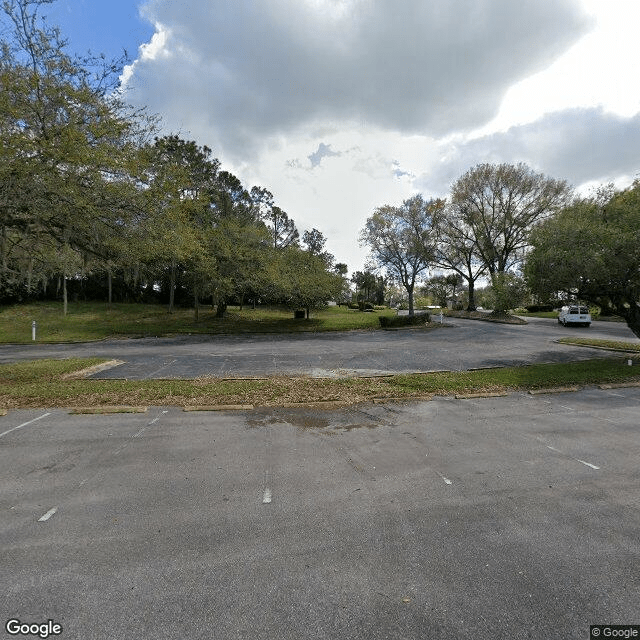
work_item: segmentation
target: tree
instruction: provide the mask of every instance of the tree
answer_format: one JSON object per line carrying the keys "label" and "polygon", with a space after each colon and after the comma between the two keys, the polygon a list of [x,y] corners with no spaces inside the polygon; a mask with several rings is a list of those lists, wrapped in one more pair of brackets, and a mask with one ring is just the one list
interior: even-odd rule
{"label": "tree", "polygon": [[413,298],[415,285],[418,277],[432,263],[435,253],[435,234],[433,228],[433,217],[444,204],[441,200],[425,200],[420,194],[406,200],[398,207],[387,205],[377,208],[372,216],[368,218],[360,236],[361,245],[369,245],[373,259],[379,268],[385,269],[390,276],[400,282],[407,292],[409,299],[409,316],[414,314]]}
{"label": "tree", "polygon": [[578,199],[536,229],[532,236],[533,249],[529,255],[525,267],[525,275],[532,291],[544,300],[558,294],[597,305],[623,318],[636,336],[640,337],[640,181],[636,180],[630,188],[617,192],[601,192],[594,197]]}
{"label": "tree", "polygon": [[265,219],[265,221],[270,229],[272,234],[274,248],[286,248],[290,246],[296,246],[299,237],[299,233],[295,226],[294,221],[288,217],[287,213],[277,206],[273,206],[270,213]]}
{"label": "tree", "polygon": [[384,304],[384,300],[386,285],[386,279],[382,276],[378,276],[370,271],[366,270],[363,272],[357,271],[352,276],[351,281],[356,287],[356,293],[358,301],[371,302],[380,305]]}
{"label": "tree", "polygon": [[455,299],[458,288],[462,282],[462,278],[458,273],[434,276],[426,281],[423,289],[426,294],[433,296],[440,307],[446,307],[448,299],[452,298]]}
{"label": "tree", "polygon": [[250,197],[258,217],[264,221],[271,232],[274,249],[296,245],[299,237],[299,233],[295,226],[295,224],[282,209],[274,204],[274,198],[272,193],[263,187],[254,186],[251,190]]}
{"label": "tree", "polygon": [[274,250],[275,260],[272,265],[274,271],[273,280],[279,284],[279,297],[287,306],[293,309],[305,309],[308,320],[310,310],[324,307],[328,301],[334,299],[340,295],[343,285],[343,279],[340,275],[328,270],[322,258],[294,246],[290,246],[280,251]]}
{"label": "tree", "polygon": [[473,227],[464,218],[459,208],[447,205],[439,210],[435,223],[437,238],[436,251],[434,263],[443,268],[452,270],[460,277],[467,281],[468,295],[467,311],[472,311],[476,310],[475,291],[475,282],[486,273],[486,266],[478,254]]}
{"label": "tree", "polygon": [[[28,252],[27,265],[40,264],[42,271],[61,269],[64,286],[74,264],[68,252],[89,253],[105,259],[122,237],[123,222],[131,212],[129,204],[136,191],[131,176],[132,151],[148,129],[141,115],[130,110],[113,90],[122,61],[72,57],[66,51],[66,44],[57,29],[39,21],[38,10],[51,0],[6,0],[1,7],[10,28],[2,30],[10,36],[1,42],[0,69],[0,224],[5,249],[20,246]],[[20,262],[10,266],[9,254],[3,254],[1,274],[20,278]],[[47,263],[52,243],[68,258]]]}
{"label": "tree", "polygon": [[473,239],[474,254],[488,272],[493,282],[497,274],[502,274],[522,263],[526,251],[530,245],[529,236],[534,226],[568,203],[570,190],[566,182],[549,178],[530,169],[527,165],[521,163],[517,165],[502,164],[498,165],[482,164],[468,171],[453,184],[450,203],[456,219],[463,223],[457,227],[460,233],[460,247],[466,247],[469,239]]}
{"label": "tree", "polygon": [[326,241],[326,237],[317,229],[314,228],[310,231],[305,231],[303,235],[302,241],[306,248],[310,253],[321,257],[328,267],[332,266],[335,260],[335,257],[327,251],[323,251]]}
{"label": "tree", "polygon": [[198,146],[194,141],[185,141],[174,135],[154,139],[156,143],[147,150],[149,159],[146,196],[149,215],[145,229],[152,254],[160,256],[168,262],[170,278],[169,291],[169,313],[173,312],[176,281],[178,266],[191,271],[190,283],[197,315],[199,294],[203,293],[200,285],[204,280],[203,276],[210,268],[210,256],[205,250],[205,235],[213,224],[213,210],[211,204],[215,191],[219,161],[211,156],[211,148]]}

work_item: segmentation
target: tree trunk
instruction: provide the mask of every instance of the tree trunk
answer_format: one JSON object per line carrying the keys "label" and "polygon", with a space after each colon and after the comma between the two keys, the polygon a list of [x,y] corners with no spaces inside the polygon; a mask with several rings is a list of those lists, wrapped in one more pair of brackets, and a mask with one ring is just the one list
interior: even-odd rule
{"label": "tree trunk", "polygon": [[199,297],[197,284],[194,276],[193,290],[194,288],[194,316],[195,322],[198,322],[199,318]]}
{"label": "tree trunk", "polygon": [[475,296],[475,280],[470,278],[468,281],[468,302],[467,311],[476,311]]}
{"label": "tree trunk", "polygon": [[410,287],[406,287],[407,293],[408,291],[409,303],[409,309],[408,313],[409,317],[414,315],[414,287],[412,286]]}
{"label": "tree trunk", "polygon": [[174,308],[175,285],[176,277],[176,262],[173,258],[171,263],[170,280],[169,303],[169,308],[168,312],[172,315]]}
{"label": "tree trunk", "polygon": [[29,261],[27,276],[27,286],[28,296],[31,297],[32,282],[33,262],[33,256],[30,256]]}
{"label": "tree trunk", "polygon": [[625,309],[623,316],[626,321],[627,325],[636,336],[636,337],[640,338],[640,303],[631,301],[629,308],[619,307]]}
{"label": "tree trunk", "polygon": [[308,306],[306,309],[306,319],[309,319],[309,313],[310,311]]}
{"label": "tree trunk", "polygon": [[63,285],[63,315],[67,316],[68,307],[68,303],[67,282],[66,273],[63,273],[62,279]]}
{"label": "tree trunk", "polygon": [[227,306],[226,302],[220,301],[219,301],[217,305],[216,314],[216,318],[223,318],[227,308]]}
{"label": "tree trunk", "polygon": [[110,268],[107,269],[108,285],[108,306],[111,307],[112,303],[112,273]]}

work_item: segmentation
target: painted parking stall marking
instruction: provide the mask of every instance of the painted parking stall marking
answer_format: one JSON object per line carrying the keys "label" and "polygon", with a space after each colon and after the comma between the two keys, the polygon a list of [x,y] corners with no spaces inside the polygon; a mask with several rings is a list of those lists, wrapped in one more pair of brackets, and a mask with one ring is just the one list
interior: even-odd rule
{"label": "painted parking stall marking", "polygon": [[42,415],[6,431],[2,433],[0,433],[0,437],[4,436],[16,430],[20,429],[36,422],[52,414],[48,412]]}
{"label": "painted parking stall marking", "polygon": [[57,511],[58,509],[57,507],[53,507],[38,519],[38,522],[45,522],[49,520]]}
{"label": "painted parking stall marking", "polygon": [[593,464],[566,454],[562,451],[550,445],[546,445],[547,448],[551,450],[569,458],[591,468],[599,471],[600,467]]}

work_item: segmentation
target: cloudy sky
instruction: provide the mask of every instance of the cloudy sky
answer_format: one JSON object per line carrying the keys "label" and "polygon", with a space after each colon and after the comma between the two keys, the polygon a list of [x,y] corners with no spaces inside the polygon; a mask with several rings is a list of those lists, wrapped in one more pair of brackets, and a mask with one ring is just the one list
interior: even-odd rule
{"label": "cloudy sky", "polygon": [[239,176],[246,186],[265,185],[302,231],[316,226],[328,237],[327,248],[354,271],[363,267],[367,250],[358,246],[358,231],[377,206],[398,203],[417,192],[430,196],[446,196],[453,180],[480,162],[523,162],[555,178],[564,178],[581,190],[612,181],[622,188],[640,175],[640,39],[636,38],[640,15],[639,0],[300,0],[59,0],[47,13],[68,34],[73,50],[91,49],[115,56],[125,47],[133,60],[123,75],[129,100],[162,116],[164,130],[210,146],[225,168]]}

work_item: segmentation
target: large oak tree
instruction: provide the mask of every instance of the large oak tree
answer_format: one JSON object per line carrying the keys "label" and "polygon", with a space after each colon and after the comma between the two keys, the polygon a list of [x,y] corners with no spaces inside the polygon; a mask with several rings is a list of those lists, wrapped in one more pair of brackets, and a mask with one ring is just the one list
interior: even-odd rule
{"label": "large oak tree", "polygon": [[526,261],[525,272],[530,287],[542,300],[556,296],[569,297],[599,305],[606,311],[623,317],[636,336],[640,337],[640,181],[636,181],[630,189],[584,199],[579,199],[537,228],[532,235],[533,248]]}

